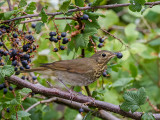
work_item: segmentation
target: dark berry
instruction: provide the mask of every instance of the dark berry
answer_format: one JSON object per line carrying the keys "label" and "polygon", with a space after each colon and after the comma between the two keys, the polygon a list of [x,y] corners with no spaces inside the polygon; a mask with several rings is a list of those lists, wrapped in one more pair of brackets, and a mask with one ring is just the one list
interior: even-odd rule
{"label": "dark berry", "polygon": [[20,70],[24,70],[24,67],[22,66],[20,66]]}
{"label": "dark berry", "polygon": [[57,36],[57,39],[60,40],[61,40],[61,36]]}
{"label": "dark berry", "polygon": [[14,75],[19,75],[20,73],[20,71],[18,71],[14,73],[16,74]]}
{"label": "dark berry", "polygon": [[25,66],[26,69],[30,69],[30,66],[28,65]]}
{"label": "dark berry", "polygon": [[31,95],[32,96],[34,96],[36,94],[32,92]]}
{"label": "dark berry", "polygon": [[60,46],[60,49],[63,50],[66,48],[64,46]]}
{"label": "dark berry", "polygon": [[21,79],[25,80],[25,76],[22,76]]}
{"label": "dark berry", "polygon": [[33,46],[33,51],[36,50],[36,46]]}
{"label": "dark berry", "polygon": [[0,42],[0,46],[3,46],[3,42]]}
{"label": "dark berry", "polygon": [[50,31],[49,36],[56,36],[56,32],[51,32]]}
{"label": "dark berry", "polygon": [[9,90],[12,91],[13,89],[13,87],[11,86],[9,86]]}
{"label": "dark berry", "polygon": [[91,6],[92,4],[93,3],[89,3],[88,6]]}
{"label": "dark berry", "polygon": [[54,48],[53,52],[54,50],[54,52],[58,52],[58,48]]}
{"label": "dark berry", "polygon": [[84,14],[83,17],[84,20],[88,20],[89,18],[90,17],[86,14]]}
{"label": "dark berry", "polygon": [[13,60],[15,61],[12,61],[12,65],[15,66],[17,65],[17,60]]}
{"label": "dark berry", "polygon": [[26,36],[27,39],[31,41],[35,40],[33,39],[35,38],[31,35]]}
{"label": "dark berry", "polygon": [[17,50],[12,50],[11,55],[12,56],[16,56],[17,54]]}
{"label": "dark berry", "polygon": [[0,66],[4,66],[4,63],[2,62],[1,61]]}
{"label": "dark berry", "polygon": [[30,34],[33,32],[30,30],[27,32]]}
{"label": "dark berry", "polygon": [[79,110],[79,113],[83,113],[84,111],[83,107],[82,109],[81,107]]}
{"label": "dark berry", "polygon": [[106,71],[104,71],[102,75],[104,76],[102,77],[106,77],[107,75]]}
{"label": "dark berry", "polygon": [[1,37],[2,33],[0,30],[0,35]]}
{"label": "dark berry", "polygon": [[4,51],[3,55],[4,53],[4,56],[6,56],[10,53],[8,51]]}
{"label": "dark berry", "polygon": [[29,48],[28,47],[27,43],[26,45],[23,45],[23,51],[26,52],[27,52]]}
{"label": "dark berry", "polygon": [[68,43],[68,38],[63,38],[62,44],[63,43],[64,44]]}
{"label": "dark berry", "polygon": [[83,20],[83,17],[80,17],[81,20]]}
{"label": "dark berry", "polygon": [[27,65],[28,65],[28,64],[27,60],[22,60],[21,62],[24,67]]}
{"label": "dark berry", "polygon": [[6,111],[7,112],[9,113],[10,112],[10,108],[7,108]]}
{"label": "dark berry", "polygon": [[32,23],[31,27],[34,28],[36,27],[36,24]]}
{"label": "dark berry", "polygon": [[100,48],[104,47],[103,46],[103,43],[99,43],[98,46]]}
{"label": "dark berry", "polygon": [[18,36],[15,32],[13,35],[14,38],[17,38]]}
{"label": "dark berry", "polygon": [[28,60],[30,58],[30,54],[26,54],[22,56],[24,57],[23,58],[26,60]]}
{"label": "dark berry", "polygon": [[104,42],[104,39],[100,37],[99,38],[99,42],[102,43]]}
{"label": "dark berry", "polygon": [[66,32],[62,32],[61,35],[61,37],[66,37]]}
{"label": "dark berry", "polygon": [[4,50],[2,49],[0,49],[0,54],[3,54],[4,52]]}
{"label": "dark berry", "polygon": [[3,83],[3,88],[6,88],[7,87],[5,83]]}
{"label": "dark berry", "polygon": [[16,67],[15,66],[14,71],[17,71],[18,69],[18,67]]}
{"label": "dark berry", "polygon": [[2,84],[0,84],[0,89],[1,91],[4,87],[4,85]]}
{"label": "dark berry", "polygon": [[4,94],[7,94],[8,91],[7,88],[4,88],[3,91]]}
{"label": "dark berry", "polygon": [[33,76],[32,79],[35,80],[38,78],[35,76]]}
{"label": "dark berry", "polygon": [[0,55],[0,60],[1,62],[2,58]]}
{"label": "dark berry", "polygon": [[56,43],[58,42],[58,39],[53,37],[50,37],[49,39],[52,43],[52,41]]}
{"label": "dark berry", "polygon": [[117,57],[117,58],[121,59],[123,56],[123,54],[119,52],[117,53],[115,53]]}

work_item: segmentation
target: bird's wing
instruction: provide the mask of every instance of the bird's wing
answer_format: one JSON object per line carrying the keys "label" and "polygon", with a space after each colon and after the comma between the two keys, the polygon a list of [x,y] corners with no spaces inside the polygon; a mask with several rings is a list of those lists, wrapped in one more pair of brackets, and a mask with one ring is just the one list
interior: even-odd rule
{"label": "bird's wing", "polygon": [[80,59],[68,60],[64,60],[51,63],[43,64],[42,67],[48,68],[54,70],[58,70],[70,72],[75,73],[87,73],[92,71],[92,69],[93,65],[90,64],[95,64],[94,62],[96,61],[92,60],[91,60],[87,58],[82,58]]}

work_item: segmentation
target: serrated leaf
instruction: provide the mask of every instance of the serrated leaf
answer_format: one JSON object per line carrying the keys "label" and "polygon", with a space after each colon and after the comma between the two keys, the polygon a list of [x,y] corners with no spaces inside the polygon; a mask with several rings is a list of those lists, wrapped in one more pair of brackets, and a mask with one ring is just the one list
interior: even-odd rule
{"label": "serrated leaf", "polygon": [[94,0],[91,6],[99,6],[100,4],[103,0]]}
{"label": "serrated leaf", "polygon": [[29,112],[22,111],[18,111],[17,113],[18,117],[22,118],[23,117],[27,117],[31,115],[32,114],[27,113]]}
{"label": "serrated leaf", "polygon": [[76,46],[77,50],[79,47],[82,48],[86,48],[89,42],[89,36],[94,35],[96,32],[97,34],[97,29],[93,28],[89,29],[91,28],[87,28],[82,32],[84,33],[79,34],[76,36],[74,38],[76,42]]}
{"label": "serrated leaf", "polygon": [[132,62],[129,66],[132,77],[136,78],[135,77],[137,76],[138,72],[137,68]]}
{"label": "serrated leaf", "polygon": [[2,71],[5,75],[5,76],[9,77],[14,74],[14,67],[11,65],[4,65],[2,69]]}
{"label": "serrated leaf", "polygon": [[10,103],[12,105],[19,105],[20,104],[15,98],[11,100]]}
{"label": "serrated leaf", "polygon": [[16,95],[16,99],[19,104],[21,104],[22,99],[20,93],[17,93]]}
{"label": "serrated leaf", "polygon": [[1,67],[0,69],[0,83],[3,83],[4,81],[5,74],[4,73]]}
{"label": "serrated leaf", "polygon": [[45,11],[43,10],[48,8],[48,6],[44,6],[41,11],[40,16],[43,23],[46,23],[48,19],[48,17]]}
{"label": "serrated leaf", "polygon": [[31,92],[32,92],[32,90],[28,88],[24,88],[20,90],[19,93],[23,93],[27,94]]}
{"label": "serrated leaf", "polygon": [[137,2],[142,5],[144,5],[146,1],[144,0],[134,0]]}
{"label": "serrated leaf", "polygon": [[39,21],[36,25],[35,29],[37,34],[41,32],[41,29],[43,25],[44,27],[44,23],[40,22]]}
{"label": "serrated leaf", "polygon": [[142,5],[138,2],[136,1],[138,0],[130,0],[131,5],[129,5],[129,9],[134,12],[140,12],[142,8]]}
{"label": "serrated leaf", "polygon": [[35,2],[31,2],[27,7],[25,11],[25,12],[29,14],[33,14],[35,12],[33,12],[36,8],[36,3]]}
{"label": "serrated leaf", "polygon": [[135,112],[139,107],[145,103],[146,99],[147,98],[146,93],[144,88],[140,88],[139,90],[135,92],[136,91],[129,91],[124,93],[123,97],[125,101],[124,102],[120,107],[120,108],[125,111],[129,111],[132,110],[130,111]]}
{"label": "serrated leaf", "polygon": [[18,12],[17,10],[12,10],[14,11],[9,11],[4,13],[4,19],[7,20],[5,19],[10,19],[12,15]]}
{"label": "serrated leaf", "polygon": [[84,7],[84,0],[75,0],[75,5],[80,7]]}
{"label": "serrated leaf", "polygon": [[20,8],[26,6],[27,4],[26,0],[22,0],[19,2],[19,6]]}
{"label": "serrated leaf", "polygon": [[66,13],[68,10],[69,5],[71,1],[72,0],[65,0],[60,7],[60,9],[59,10],[64,13]]}
{"label": "serrated leaf", "polygon": [[152,113],[144,113],[142,116],[141,120],[155,120],[155,118]]}

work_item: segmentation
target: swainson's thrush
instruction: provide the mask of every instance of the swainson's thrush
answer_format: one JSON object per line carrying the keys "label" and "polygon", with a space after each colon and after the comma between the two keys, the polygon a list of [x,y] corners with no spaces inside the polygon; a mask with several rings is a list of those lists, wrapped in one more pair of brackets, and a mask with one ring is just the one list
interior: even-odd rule
{"label": "swainson's thrush", "polygon": [[88,58],[84,58],[69,60],[64,60],[58,61],[51,63],[44,64],[40,67],[28,70],[22,71],[25,72],[39,72],[46,75],[54,76],[63,82],[63,83],[68,84],[72,86],[86,86],[92,83],[98,79],[101,75],[104,70],[106,69],[106,65],[110,60],[112,58],[115,56],[116,56],[116,54],[112,52],[104,50],[96,52],[93,56],[92,56]]}

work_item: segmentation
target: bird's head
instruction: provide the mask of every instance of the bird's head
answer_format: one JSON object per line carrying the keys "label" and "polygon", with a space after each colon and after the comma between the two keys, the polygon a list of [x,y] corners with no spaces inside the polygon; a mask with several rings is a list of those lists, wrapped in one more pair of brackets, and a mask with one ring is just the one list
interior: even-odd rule
{"label": "bird's head", "polygon": [[93,56],[90,57],[94,59],[100,64],[107,64],[110,60],[112,58],[116,56],[116,54],[110,51],[104,50],[96,52]]}

